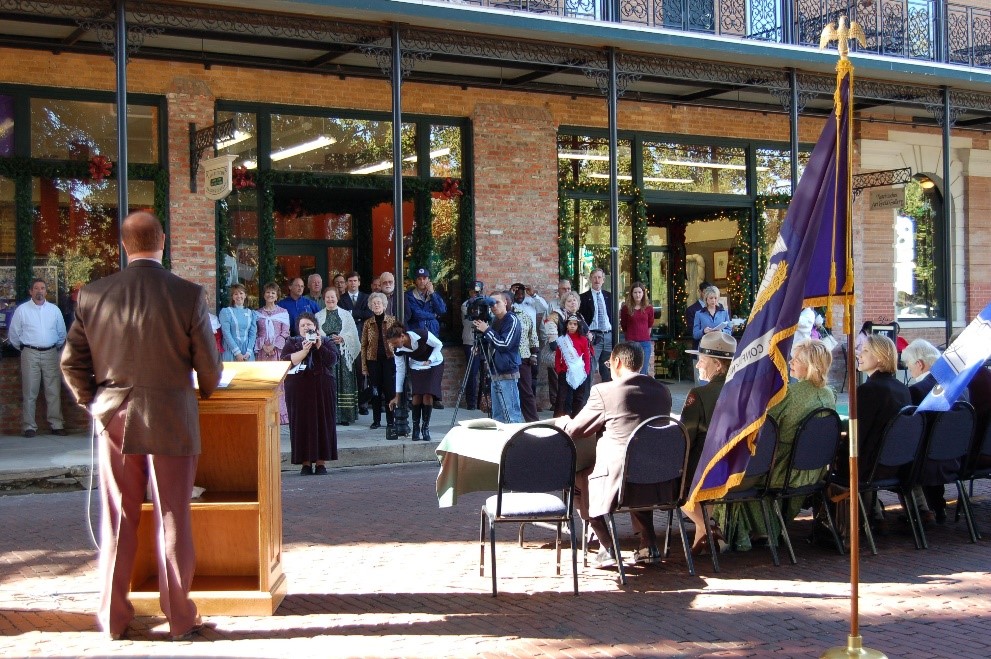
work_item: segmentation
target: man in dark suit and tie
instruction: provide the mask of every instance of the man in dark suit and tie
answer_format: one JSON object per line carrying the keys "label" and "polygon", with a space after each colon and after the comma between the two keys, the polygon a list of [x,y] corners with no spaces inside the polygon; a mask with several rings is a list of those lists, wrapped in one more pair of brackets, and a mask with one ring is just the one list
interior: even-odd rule
{"label": "man in dark suit and tie", "polygon": [[160,603],[170,626],[170,639],[184,641],[205,627],[189,594],[196,565],[190,517],[190,499],[200,450],[199,411],[191,372],[197,373],[200,397],[207,398],[219,384],[222,367],[214,340],[203,288],[170,273],[162,265],[165,237],[159,220],[145,211],[129,215],[122,225],[122,241],[129,260],[125,270],[86,285],[79,293],[77,309],[61,361],[63,375],[78,404],[88,407],[100,433],[99,466],[102,507],[100,562],[101,593],[98,617],[102,630],[115,640],[125,637],[135,611],[128,599],[129,585],[136,554],[140,513],[146,490],[150,490],[157,536]]}
{"label": "man in dark suit and tie", "polygon": [[[351,312],[357,328],[358,336],[362,337],[363,323],[374,315],[368,307],[368,294],[360,291],[360,276],[358,272],[352,271],[346,274],[346,289],[338,304],[342,308]],[[359,353],[355,360],[353,372],[361,374]],[[367,405],[359,405],[359,414],[365,415],[369,413]]]}
{"label": "man in dark suit and tie", "polygon": [[[664,384],[653,378],[639,373],[644,361],[643,349],[634,342],[620,342],[613,350],[607,361],[613,380],[593,386],[587,404],[574,419],[562,418],[556,422],[573,439],[602,432],[596,444],[596,459],[593,467],[576,474],[576,503],[583,518],[587,520],[599,539],[600,549],[596,563],[596,567],[610,567],[616,564],[611,537],[604,516],[616,507],[624,479],[627,446],[632,432],[641,423],[652,416],[670,414],[672,402],[670,391]],[[634,556],[637,563],[649,563],[659,561],[651,511],[632,513],[633,524],[640,536],[640,547]]]}
{"label": "man in dark suit and tie", "polygon": [[602,288],[605,280],[604,270],[597,268],[591,272],[589,277],[590,289],[580,295],[580,303],[579,312],[588,325],[593,346],[593,366],[597,365],[601,381],[607,383],[610,379],[609,359],[613,343],[613,330],[615,323],[613,316],[611,294]]}

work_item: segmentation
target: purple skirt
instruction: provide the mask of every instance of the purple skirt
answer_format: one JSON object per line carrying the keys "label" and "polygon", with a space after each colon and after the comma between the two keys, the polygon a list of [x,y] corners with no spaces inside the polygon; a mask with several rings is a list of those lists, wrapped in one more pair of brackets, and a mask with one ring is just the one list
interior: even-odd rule
{"label": "purple skirt", "polygon": [[427,370],[418,370],[410,369],[410,382],[413,395],[418,395],[429,394],[435,397],[441,397],[441,392],[444,366],[443,362]]}

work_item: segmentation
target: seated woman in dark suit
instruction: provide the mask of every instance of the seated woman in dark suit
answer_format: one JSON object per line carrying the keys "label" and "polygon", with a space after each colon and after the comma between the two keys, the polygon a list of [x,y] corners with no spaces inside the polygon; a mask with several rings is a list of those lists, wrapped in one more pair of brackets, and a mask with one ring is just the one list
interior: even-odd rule
{"label": "seated woman in dark suit", "polygon": [[[895,344],[883,335],[871,335],[865,339],[861,351],[857,356],[858,370],[866,375],[867,379],[857,387],[856,394],[858,413],[858,444],[860,477],[864,478],[874,462],[884,428],[902,407],[912,404],[911,395],[907,386],[896,379],[897,355]],[[836,474],[841,479],[849,477],[848,447],[842,444],[836,459]],[[874,475],[884,477],[880,472]]]}

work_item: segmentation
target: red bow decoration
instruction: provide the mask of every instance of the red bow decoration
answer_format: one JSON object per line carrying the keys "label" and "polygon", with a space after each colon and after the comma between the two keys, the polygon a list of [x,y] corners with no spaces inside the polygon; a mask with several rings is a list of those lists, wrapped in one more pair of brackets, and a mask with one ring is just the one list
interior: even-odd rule
{"label": "red bow decoration", "polygon": [[98,154],[90,159],[88,168],[89,172],[89,180],[98,183],[102,182],[105,178],[111,175],[113,165],[109,158]]}
{"label": "red bow decoration", "polygon": [[444,183],[441,193],[442,196],[447,199],[454,199],[463,195],[463,193],[459,188],[459,181],[449,178],[447,178]]}
{"label": "red bow decoration", "polygon": [[234,167],[232,171],[233,187],[237,190],[242,190],[247,188],[254,189],[256,185],[253,177],[245,166]]}

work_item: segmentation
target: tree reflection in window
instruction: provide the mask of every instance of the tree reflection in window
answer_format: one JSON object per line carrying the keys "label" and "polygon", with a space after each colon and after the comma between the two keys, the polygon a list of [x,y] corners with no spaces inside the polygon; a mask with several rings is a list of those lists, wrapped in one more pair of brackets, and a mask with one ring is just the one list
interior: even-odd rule
{"label": "tree reflection in window", "polygon": [[895,224],[896,241],[895,248],[895,305],[899,319],[934,319],[942,317],[942,305],[940,301],[941,279],[942,275],[940,242],[943,238],[938,222],[940,199],[935,188],[926,189],[917,181],[912,180],[905,188],[905,203],[898,213]]}

